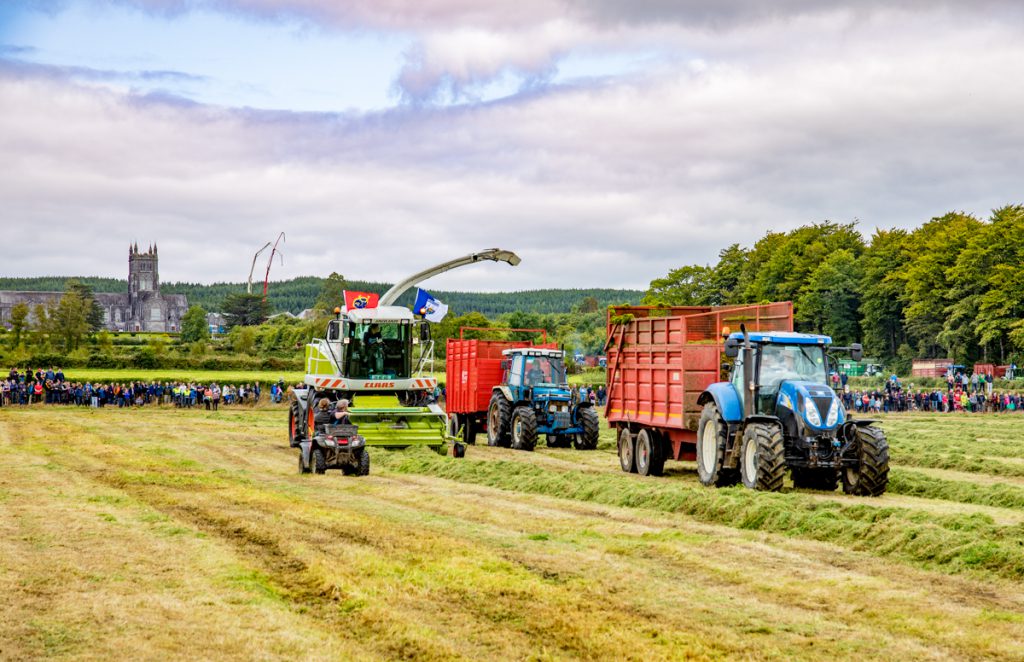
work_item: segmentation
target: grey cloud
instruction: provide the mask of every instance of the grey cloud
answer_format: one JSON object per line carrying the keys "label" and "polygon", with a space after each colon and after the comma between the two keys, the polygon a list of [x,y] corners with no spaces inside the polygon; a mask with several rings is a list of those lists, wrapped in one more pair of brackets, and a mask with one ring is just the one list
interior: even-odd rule
{"label": "grey cloud", "polygon": [[499,289],[593,285],[638,287],[683,263],[708,263],[730,242],[751,243],[767,231],[814,221],[862,219],[862,227],[913,225],[952,208],[979,213],[1015,200],[1024,163],[1024,128],[1016,121],[1024,91],[1005,83],[1024,75],[1024,49],[1011,26],[949,21],[915,31],[885,24],[837,36],[779,29],[760,38],[781,43],[771,57],[711,61],[703,66],[668,66],[635,78],[537,91],[500,102],[444,108],[405,107],[367,115],[240,111],[76,87],[63,79],[0,69],[0,190],[1,263],[4,274],[61,272],[69,255],[80,272],[121,275],[125,241],[159,241],[164,279],[239,280],[247,274],[252,250],[282,230],[289,234],[283,277],[339,270],[352,277],[389,280],[448,256],[496,244],[515,249],[525,258],[519,269],[475,268],[452,273],[431,286],[441,289]]}

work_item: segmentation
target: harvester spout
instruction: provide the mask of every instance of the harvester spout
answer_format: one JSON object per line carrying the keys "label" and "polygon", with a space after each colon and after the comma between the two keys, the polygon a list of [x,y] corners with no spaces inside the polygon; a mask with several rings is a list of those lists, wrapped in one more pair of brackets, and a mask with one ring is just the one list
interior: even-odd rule
{"label": "harvester spout", "polygon": [[493,248],[474,253],[440,264],[417,273],[396,284],[391,288],[380,298],[379,305],[383,306],[392,305],[399,297],[403,293],[411,287],[423,281],[452,269],[486,260],[498,262],[505,262],[515,267],[522,261],[514,252],[501,249]]}

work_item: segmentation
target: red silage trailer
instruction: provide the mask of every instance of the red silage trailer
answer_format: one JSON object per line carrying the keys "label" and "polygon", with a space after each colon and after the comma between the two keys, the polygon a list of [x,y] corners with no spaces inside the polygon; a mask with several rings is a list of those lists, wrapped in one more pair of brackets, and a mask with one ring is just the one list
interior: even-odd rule
{"label": "red silage trailer", "polygon": [[702,408],[696,401],[709,384],[721,381],[724,333],[739,331],[742,323],[750,331],[793,331],[793,309],[791,301],[757,305],[712,307],[614,307],[609,309],[607,321],[607,399],[605,414],[610,427],[616,428],[621,459],[623,443],[635,449],[638,443],[650,453],[656,468],[651,473],[660,473],[660,465],[665,459],[694,460],[697,430]]}
{"label": "red silage trailer", "polygon": [[[494,387],[501,383],[503,375],[502,364],[503,350],[530,347],[549,349],[557,349],[556,343],[547,343],[547,332],[543,329],[479,329],[467,327],[460,329],[460,339],[448,338],[446,360],[446,409],[449,416],[449,431],[454,436],[461,428],[464,442],[470,444],[475,443],[476,432],[486,432],[487,411]],[[542,342],[464,339],[465,330],[527,332],[541,334]]]}

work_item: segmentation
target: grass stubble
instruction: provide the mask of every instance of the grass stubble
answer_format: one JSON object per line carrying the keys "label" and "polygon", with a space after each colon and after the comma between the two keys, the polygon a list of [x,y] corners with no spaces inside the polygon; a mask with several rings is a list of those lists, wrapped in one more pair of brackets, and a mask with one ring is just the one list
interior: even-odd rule
{"label": "grass stubble", "polygon": [[[608,446],[595,453],[543,449],[534,454],[473,447],[463,462],[426,453],[374,453],[375,474],[363,479],[295,474],[295,453],[283,445],[283,412],[76,411],[0,410],[0,587],[8,602],[0,617],[0,658],[139,659],[186,655],[217,659],[911,659],[1020,659],[1024,648],[1024,534],[1018,520],[994,518],[990,513],[1019,509],[1017,485],[957,480],[894,467],[895,496],[868,500],[798,490],[776,495],[700,488],[689,469],[675,466],[665,479],[644,479],[620,473]],[[911,419],[898,419],[889,434],[897,458],[903,451],[901,434],[913,432],[908,453],[930,443]],[[928,447],[938,453],[971,452],[948,429]],[[1021,449],[1006,427],[985,431],[1011,453]],[[916,500],[938,506],[915,509]]]}

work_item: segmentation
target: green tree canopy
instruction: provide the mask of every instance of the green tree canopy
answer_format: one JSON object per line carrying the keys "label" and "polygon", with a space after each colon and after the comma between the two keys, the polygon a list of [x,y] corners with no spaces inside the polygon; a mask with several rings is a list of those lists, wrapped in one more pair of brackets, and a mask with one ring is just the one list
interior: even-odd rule
{"label": "green tree canopy", "polygon": [[210,338],[209,327],[207,320],[207,312],[202,307],[195,305],[191,305],[181,320],[181,338],[183,342],[189,343],[206,340]]}

